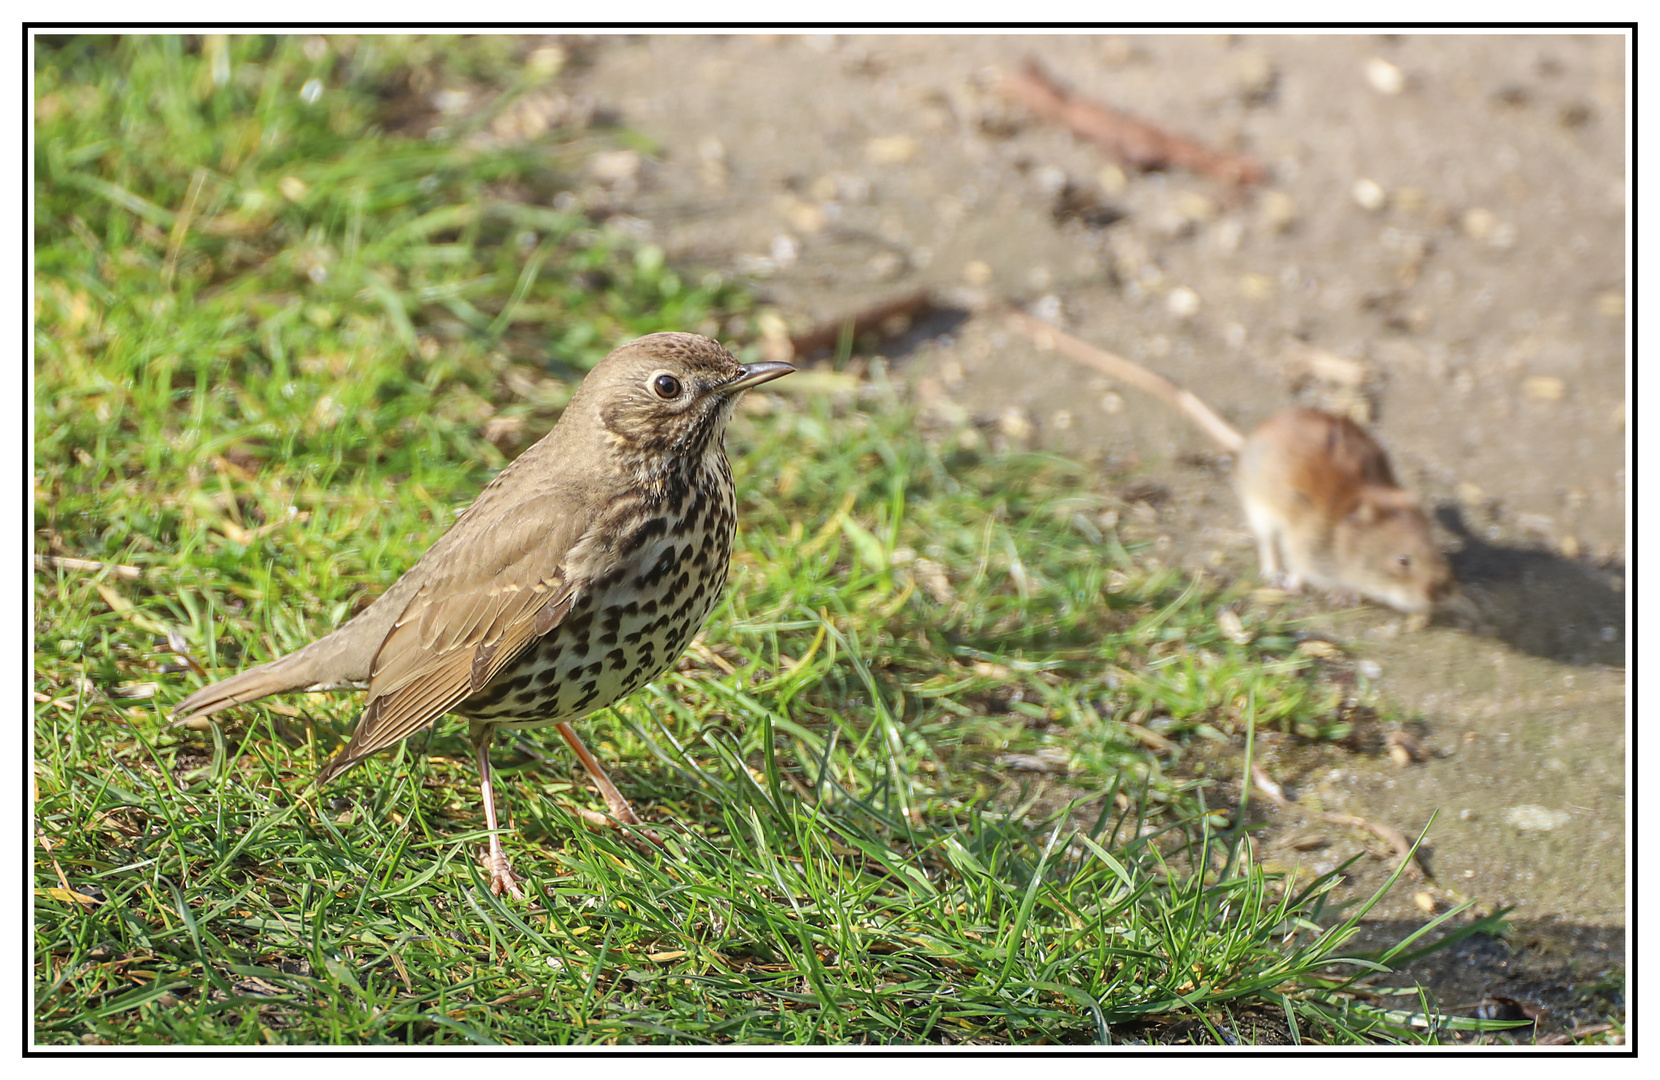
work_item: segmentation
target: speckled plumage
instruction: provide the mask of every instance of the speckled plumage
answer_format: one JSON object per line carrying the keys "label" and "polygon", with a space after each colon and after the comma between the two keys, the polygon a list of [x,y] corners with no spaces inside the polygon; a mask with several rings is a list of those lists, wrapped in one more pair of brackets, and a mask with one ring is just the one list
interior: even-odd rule
{"label": "speckled plumage", "polygon": [[794,370],[781,362],[741,365],[715,341],[689,334],[654,334],[624,345],[594,367],[553,430],[502,471],[455,523],[379,600],[338,630],[301,650],[193,693],[174,712],[183,721],[277,692],[366,688],[369,696],[349,743],[319,774],[320,783],[452,713],[468,718],[481,770],[491,837],[492,890],[519,892],[497,838],[487,753],[494,729],[557,724],[621,820],[638,821],[567,723],[635,691],[672,664],[707,618],[724,586],[735,530],[735,497],[723,443],[724,429],[741,391]]}
{"label": "speckled plumage", "polygon": [[514,729],[576,718],[626,697],[666,669],[687,646],[717,602],[724,585],[735,532],[735,502],[729,470],[723,457],[714,471],[696,477],[655,507],[625,504],[616,515],[615,531],[628,538],[618,544],[616,560],[572,607],[555,630],[538,639],[522,656],[454,710],[462,716]]}

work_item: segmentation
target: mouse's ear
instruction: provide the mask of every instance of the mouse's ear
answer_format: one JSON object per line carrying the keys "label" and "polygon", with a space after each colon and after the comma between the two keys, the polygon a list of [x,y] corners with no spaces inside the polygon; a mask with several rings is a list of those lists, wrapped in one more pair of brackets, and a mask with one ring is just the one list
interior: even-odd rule
{"label": "mouse's ear", "polygon": [[1385,487],[1375,487],[1372,500],[1380,512],[1421,512],[1421,504],[1413,493],[1402,488],[1393,486]]}
{"label": "mouse's ear", "polygon": [[1391,515],[1402,514],[1422,516],[1420,504],[1413,494],[1399,487],[1376,485],[1366,485],[1349,516],[1352,521],[1361,525],[1372,525]]}

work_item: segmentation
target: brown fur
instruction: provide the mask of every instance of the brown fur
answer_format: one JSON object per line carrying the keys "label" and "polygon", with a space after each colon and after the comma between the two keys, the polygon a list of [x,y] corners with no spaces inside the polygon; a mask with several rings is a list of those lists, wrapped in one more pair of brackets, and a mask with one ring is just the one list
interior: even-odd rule
{"label": "brown fur", "polygon": [[1407,613],[1424,614],[1457,590],[1451,570],[1433,539],[1429,521],[1414,498],[1397,484],[1384,449],[1362,428],[1348,419],[1309,409],[1289,409],[1273,415],[1246,438],[1199,398],[1158,375],[1021,312],[1010,310],[1009,319],[1033,339],[1073,359],[1136,386],[1165,402],[1205,432],[1223,450],[1237,457],[1237,489],[1256,540],[1263,573],[1296,589],[1304,584],[1360,595]]}

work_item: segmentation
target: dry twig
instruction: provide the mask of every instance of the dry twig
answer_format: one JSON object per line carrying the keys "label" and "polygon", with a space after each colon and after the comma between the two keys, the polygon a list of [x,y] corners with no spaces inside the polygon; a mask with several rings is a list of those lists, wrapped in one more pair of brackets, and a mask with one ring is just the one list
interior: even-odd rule
{"label": "dry twig", "polygon": [[1403,861],[1411,859],[1409,870],[1427,880],[1432,880],[1427,869],[1416,856],[1411,841],[1402,833],[1392,826],[1355,815],[1336,814],[1309,809],[1286,796],[1280,786],[1268,776],[1259,764],[1252,763],[1252,774],[1254,789],[1262,794],[1276,807],[1336,825],[1364,830],[1388,843]]}
{"label": "dry twig", "polygon": [[1041,118],[1064,125],[1077,136],[1095,143],[1107,156],[1139,170],[1152,171],[1175,166],[1240,185],[1259,184],[1265,177],[1265,169],[1255,158],[1215,150],[1196,141],[1132,117],[1100,103],[1079,97],[1054,81],[1033,58],[1028,58],[1020,71],[1003,78],[998,88],[1005,97],[1022,105]]}
{"label": "dry twig", "polygon": [[929,290],[922,289],[897,299],[872,306],[852,316],[826,321],[801,334],[793,335],[789,340],[795,357],[804,357],[818,350],[837,346],[850,322],[853,339],[870,336],[894,337],[908,330],[917,317],[934,307]]}

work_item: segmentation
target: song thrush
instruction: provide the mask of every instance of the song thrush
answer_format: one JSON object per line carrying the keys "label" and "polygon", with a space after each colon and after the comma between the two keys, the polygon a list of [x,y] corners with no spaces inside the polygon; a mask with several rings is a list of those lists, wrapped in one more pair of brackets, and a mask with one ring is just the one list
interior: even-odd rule
{"label": "song thrush", "polygon": [[319,772],[319,784],[453,712],[469,720],[490,839],[486,863],[493,892],[523,896],[499,838],[488,754],[494,730],[554,724],[592,777],[615,817],[632,824],[640,821],[568,723],[631,694],[674,662],[714,607],[725,582],[735,531],[735,495],[723,439],[727,423],[741,392],[795,370],[783,361],[741,364],[717,342],[689,333],[658,333],[627,343],[602,360],[583,381],[553,430],[501,471],[445,534],[374,603],[339,629],[295,652],[194,692],[174,710],[180,722],[280,692],[368,689],[367,702],[348,744]]}

